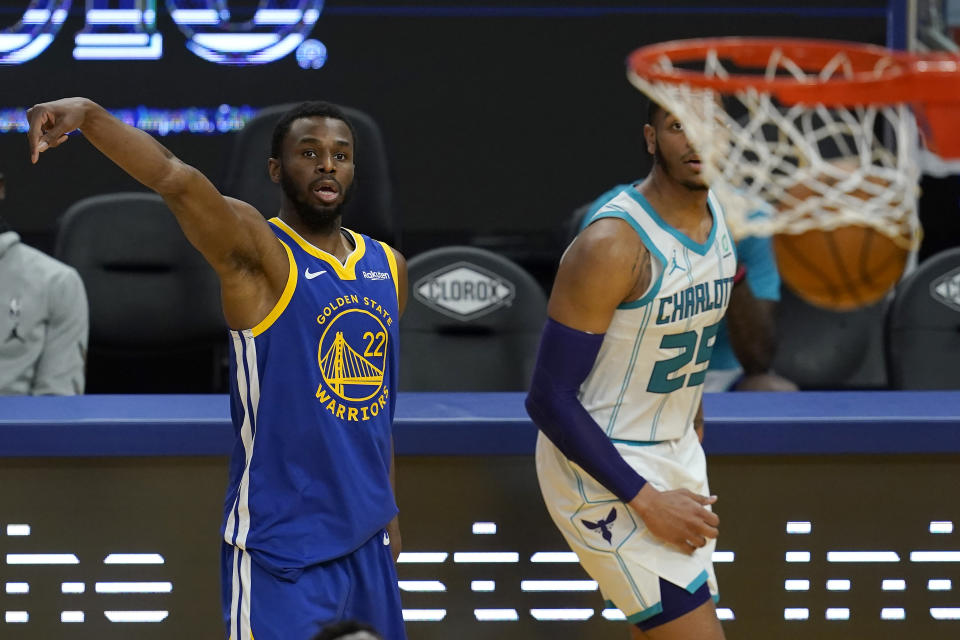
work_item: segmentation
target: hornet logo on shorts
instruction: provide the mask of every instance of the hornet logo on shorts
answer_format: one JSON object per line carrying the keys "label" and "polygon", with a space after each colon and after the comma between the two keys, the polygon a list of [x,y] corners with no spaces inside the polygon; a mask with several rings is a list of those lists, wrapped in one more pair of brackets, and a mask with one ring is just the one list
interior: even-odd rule
{"label": "hornet logo on shorts", "polygon": [[616,507],[612,508],[607,516],[596,522],[591,522],[582,518],[582,522],[589,530],[595,530],[599,529],[602,536],[605,541],[612,544],[612,533],[607,527],[615,521],[617,517],[617,512]]}
{"label": "hornet logo on shorts", "polygon": [[413,288],[415,297],[426,306],[449,317],[466,322],[485,315],[505,306],[509,306],[515,295],[515,285],[504,278],[488,270],[468,262],[461,261],[441,268],[425,276],[416,282]]}

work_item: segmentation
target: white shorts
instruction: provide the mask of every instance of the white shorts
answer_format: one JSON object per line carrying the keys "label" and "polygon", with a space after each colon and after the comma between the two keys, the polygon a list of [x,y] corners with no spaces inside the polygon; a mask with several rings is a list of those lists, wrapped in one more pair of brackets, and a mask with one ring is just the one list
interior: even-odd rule
{"label": "white shorts", "polygon": [[[708,538],[706,545],[689,555],[654,537],[637,514],[574,463],[570,461],[540,432],[536,449],[536,467],[541,490],[550,515],[588,574],[597,581],[604,598],[622,611],[633,625],[661,612],[660,577],[692,593],[706,582],[715,600],[718,592],[712,561],[716,540]],[[648,445],[614,444],[624,459],[655,488],[662,491],[684,488],[701,495],[710,495],[706,475],[705,454],[692,428],[681,439]]]}

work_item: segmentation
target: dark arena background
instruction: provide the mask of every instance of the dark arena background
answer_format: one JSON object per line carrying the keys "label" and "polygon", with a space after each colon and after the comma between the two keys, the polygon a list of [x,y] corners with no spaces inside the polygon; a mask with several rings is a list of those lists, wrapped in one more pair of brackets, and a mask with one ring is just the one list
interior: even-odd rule
{"label": "dark arena background", "polygon": [[[467,300],[453,272],[428,269],[411,280],[411,299],[431,302],[450,318],[473,319],[486,308],[542,308],[559,258],[570,237],[573,212],[612,186],[644,176],[651,165],[641,142],[646,102],[625,78],[625,56],[641,45],[673,39],[732,35],[842,39],[903,49],[949,45],[960,20],[960,3],[911,0],[701,1],[304,0],[300,2],[185,0],[5,0],[0,6],[0,167],[7,186],[0,214],[31,245],[54,255],[63,213],[86,197],[143,189],[77,136],[36,165],[29,164],[24,111],[36,102],[82,94],[153,135],[229,193],[239,161],[266,171],[267,147],[242,155],[236,144],[246,123],[269,106],[320,98],[368,113],[382,133],[387,169],[374,185],[388,215],[387,232],[409,260],[443,246],[486,250],[516,263],[514,276],[476,265],[476,300]],[[943,385],[913,384],[891,366],[890,300],[845,314],[813,309],[784,289],[775,366],[804,389],[790,394],[709,394],[705,399],[708,463],[723,525],[714,560],[722,594],[717,609],[729,639],[960,638],[960,504],[955,489],[960,472],[960,395],[955,366],[943,369]],[[218,525],[233,435],[225,393],[222,343],[196,361],[158,340],[153,353],[109,343],[92,325],[88,395],[76,398],[0,398],[0,639],[221,638]],[[457,347],[495,331],[486,325],[474,331],[447,332],[432,352],[405,341],[401,391],[395,433],[404,552],[397,567],[410,640],[626,638],[626,625],[575,561],[542,505],[532,459],[535,430],[522,406],[529,363],[512,348]],[[911,268],[960,244],[960,179],[948,169],[924,175],[919,213],[927,233]],[[951,308],[944,335],[960,341],[960,262],[931,274],[930,295]],[[494,381],[477,378],[470,363],[487,357],[506,364]],[[150,237],[137,237],[131,249],[149,253]],[[358,189],[365,188],[363,156],[358,161]]]}

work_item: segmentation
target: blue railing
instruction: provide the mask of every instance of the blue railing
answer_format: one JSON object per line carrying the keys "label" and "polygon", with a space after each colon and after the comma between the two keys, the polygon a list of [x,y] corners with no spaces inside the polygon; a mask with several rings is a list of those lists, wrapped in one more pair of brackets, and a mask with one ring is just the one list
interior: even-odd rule
{"label": "blue railing", "polygon": [[[782,394],[756,393],[705,395],[706,451],[713,455],[802,455],[939,453],[960,453],[960,392],[807,392]],[[70,397],[0,397],[0,457],[227,455],[232,449],[234,435],[226,396],[90,396]],[[533,452],[536,430],[525,413],[522,393],[406,393],[399,396],[395,424],[395,445],[398,455],[527,455]]]}

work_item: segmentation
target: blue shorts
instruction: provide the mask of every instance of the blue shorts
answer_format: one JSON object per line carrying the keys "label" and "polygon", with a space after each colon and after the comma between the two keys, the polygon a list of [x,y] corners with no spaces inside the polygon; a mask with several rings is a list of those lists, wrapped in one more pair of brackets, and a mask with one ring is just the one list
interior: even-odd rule
{"label": "blue shorts", "polygon": [[682,616],[692,611],[711,599],[711,595],[708,586],[704,583],[692,593],[683,588],[661,578],[660,583],[660,590],[662,610],[658,613],[650,617],[636,623],[636,627],[643,631],[665,624]]}
{"label": "blue shorts", "polygon": [[309,640],[328,624],[343,620],[354,620],[371,625],[387,640],[406,640],[396,573],[390,548],[386,543],[386,531],[381,531],[352,553],[325,563],[305,568],[291,576],[278,577],[261,567],[247,552],[228,544],[223,543],[221,568],[222,602],[227,638],[231,640]]}

